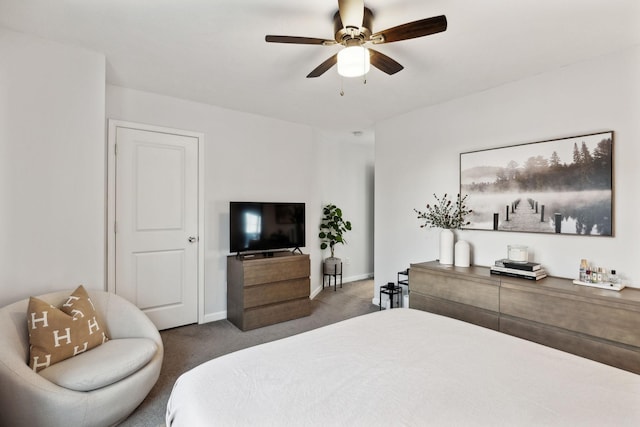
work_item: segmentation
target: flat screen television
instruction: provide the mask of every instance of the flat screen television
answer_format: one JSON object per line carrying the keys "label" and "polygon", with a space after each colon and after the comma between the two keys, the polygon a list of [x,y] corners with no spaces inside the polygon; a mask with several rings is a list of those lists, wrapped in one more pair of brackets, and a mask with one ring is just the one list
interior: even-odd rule
{"label": "flat screen television", "polygon": [[305,203],[263,202],[232,202],[230,204],[230,251],[238,253],[245,252],[269,252],[288,249],[298,249],[305,246]]}

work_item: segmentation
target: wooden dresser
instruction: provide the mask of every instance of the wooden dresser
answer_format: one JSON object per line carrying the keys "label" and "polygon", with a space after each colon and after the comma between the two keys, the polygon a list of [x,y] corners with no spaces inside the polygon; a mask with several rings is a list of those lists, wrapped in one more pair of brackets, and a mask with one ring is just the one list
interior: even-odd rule
{"label": "wooden dresser", "polygon": [[550,277],[537,281],[490,275],[489,268],[473,266],[466,268],[441,265],[436,261],[412,264],[409,271],[410,307],[440,314],[480,325],[640,374],[640,290],[627,288],[619,292],[575,285],[568,279]]}
{"label": "wooden dresser", "polygon": [[251,257],[228,256],[227,261],[227,319],[243,331],[310,315],[311,311],[310,298],[310,262],[309,255],[293,254],[289,252],[277,252],[271,257],[265,257],[258,255]]}

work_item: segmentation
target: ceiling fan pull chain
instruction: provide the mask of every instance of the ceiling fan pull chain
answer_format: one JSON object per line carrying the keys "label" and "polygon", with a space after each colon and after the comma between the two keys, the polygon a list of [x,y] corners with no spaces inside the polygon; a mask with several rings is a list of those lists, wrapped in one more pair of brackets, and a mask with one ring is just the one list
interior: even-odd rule
{"label": "ceiling fan pull chain", "polygon": [[341,88],[340,92],[340,96],[344,96],[344,77],[340,76]]}
{"label": "ceiling fan pull chain", "polygon": [[366,55],[370,55],[369,51],[367,49],[363,49],[363,56],[365,56],[363,59],[362,63],[363,65],[363,83],[365,86],[367,82]]}

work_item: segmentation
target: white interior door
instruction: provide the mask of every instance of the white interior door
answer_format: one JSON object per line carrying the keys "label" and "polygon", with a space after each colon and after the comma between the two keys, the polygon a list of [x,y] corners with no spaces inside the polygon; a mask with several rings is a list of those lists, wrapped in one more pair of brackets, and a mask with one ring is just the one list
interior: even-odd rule
{"label": "white interior door", "polygon": [[115,292],[134,303],[146,313],[159,329],[163,329],[198,322],[198,138],[189,136],[116,126],[115,145]]}

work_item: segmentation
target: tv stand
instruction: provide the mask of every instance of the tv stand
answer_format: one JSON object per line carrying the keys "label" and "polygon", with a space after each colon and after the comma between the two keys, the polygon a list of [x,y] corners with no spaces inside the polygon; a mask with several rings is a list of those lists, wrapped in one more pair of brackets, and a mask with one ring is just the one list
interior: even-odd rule
{"label": "tv stand", "polygon": [[256,254],[252,257],[239,257],[232,255],[227,258],[227,317],[229,321],[244,331],[306,316],[311,315],[310,290],[310,260],[309,255],[301,254],[294,254],[288,251],[282,252],[270,252],[271,256]]}
{"label": "tv stand", "polygon": [[297,253],[295,252],[297,251],[301,256],[303,253],[299,247],[295,247],[291,252],[293,254]]}

